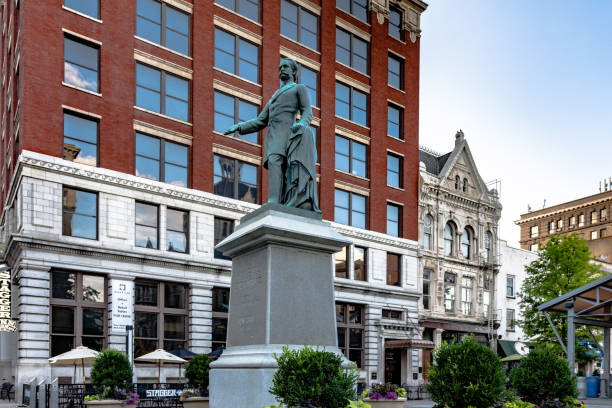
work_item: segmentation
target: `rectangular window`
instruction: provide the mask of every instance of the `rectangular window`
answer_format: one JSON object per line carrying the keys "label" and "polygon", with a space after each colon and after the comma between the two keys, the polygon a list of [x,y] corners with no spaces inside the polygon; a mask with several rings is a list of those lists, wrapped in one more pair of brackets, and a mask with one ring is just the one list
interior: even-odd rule
{"label": "rectangular window", "polygon": [[348,66],[364,74],[368,74],[368,42],[353,34],[340,28],[336,27],[336,61]]}
{"label": "rectangular window", "polygon": [[597,218],[598,214],[596,210],[595,210],[591,212],[591,222],[592,224],[597,223]]}
{"label": "rectangular window", "polygon": [[386,229],[388,234],[397,237],[401,237],[401,207],[393,204],[387,203],[387,225]]}
{"label": "rectangular window", "polygon": [[402,320],[402,312],[400,311],[388,309],[383,309],[382,312],[382,318],[387,319],[398,320]]}
{"label": "rectangular window", "polygon": [[533,252],[537,252],[539,249],[539,244],[535,243],[537,244],[531,244],[530,249]]}
{"label": "rectangular window", "polygon": [[215,47],[214,56],[214,66],[218,68],[241,77],[249,81],[257,83],[259,78],[259,47],[256,45],[238,36],[215,27],[215,38],[214,43]]}
{"label": "rectangular window", "polygon": [[487,274],[484,278],[483,287],[484,285],[483,296],[483,311],[486,317],[489,317],[491,314],[491,309],[490,311],[492,296],[492,289],[491,278]]}
{"label": "rectangular window", "polygon": [[259,8],[260,0],[215,0],[215,4],[216,3],[252,20],[258,22],[260,21],[259,16]]}
{"label": "rectangular window", "polygon": [[423,309],[429,310],[431,306],[431,278],[433,274],[433,271],[429,269],[424,269],[423,274],[423,288],[422,290],[423,294],[422,299],[423,305]]}
{"label": "rectangular window", "polygon": [[578,225],[579,227],[583,227],[585,223],[585,216],[584,214],[580,214],[578,218]]}
{"label": "rectangular window", "polygon": [[387,285],[397,286],[401,286],[401,256],[397,254],[387,253],[387,262],[386,281]]}
{"label": "rectangular window", "polygon": [[515,310],[513,309],[507,309],[506,312],[506,323],[507,331],[514,331],[515,329]]}
{"label": "rectangular window", "polygon": [[561,231],[563,227],[563,219],[559,219],[558,221],[557,219],[557,231]]}
{"label": "rectangular window", "polygon": [[[215,217],[214,222],[214,244],[215,246],[223,240],[234,232],[234,222],[233,220]],[[218,250],[214,248],[214,257],[218,259],[231,259],[225,256]]]}
{"label": "rectangular window", "polygon": [[184,121],[189,121],[189,81],[161,70],[137,63],[136,66],[136,106]]}
{"label": "rectangular window", "polygon": [[141,247],[153,249],[158,249],[159,227],[159,206],[138,202],[136,202],[135,215],[135,244],[137,247]]}
{"label": "rectangular window", "polygon": [[69,8],[96,19],[100,19],[99,8],[99,0],[64,0],[65,7]]}
{"label": "rectangular window", "polygon": [[607,208],[604,208],[600,210],[600,221],[606,221],[607,219]]}
{"label": "rectangular window", "polygon": [[299,65],[299,79],[300,83],[304,84],[307,90],[311,106],[319,106],[318,101],[318,87],[319,73],[306,67],[302,65]]}
{"label": "rectangular window", "polygon": [[514,298],[515,296],[515,277],[513,276],[507,276],[507,285],[506,292],[507,290],[506,296],[510,298]]}
{"label": "rectangular window", "polygon": [[63,206],[62,229],[63,235],[97,240],[97,214],[98,206],[97,199],[98,197],[96,193],[79,190],[67,187],[63,187]]}
{"label": "rectangular window", "polygon": [[602,238],[606,237],[607,233],[606,235],[606,229],[601,229],[599,235],[600,238]]}
{"label": "rectangular window", "polygon": [[88,43],[74,37],[64,37],[64,82],[71,85],[93,92],[99,92],[99,56],[100,50],[99,46]]}
{"label": "rectangular window", "polygon": [[134,356],[137,357],[158,349],[171,350],[179,348],[187,348],[188,314],[187,306],[188,290],[186,285],[165,282],[135,281],[134,329]]}
{"label": "rectangular window", "polygon": [[354,254],[353,260],[354,270],[354,279],[361,281],[367,281],[367,248],[355,246],[353,254]]}
{"label": "rectangular window", "polygon": [[530,229],[530,237],[533,238],[538,237],[538,229],[539,229],[537,225],[536,226],[532,226]]}
{"label": "rectangular window", "polygon": [[212,349],[213,351],[220,347],[226,347],[227,331],[228,315],[230,295],[230,288],[222,288],[216,287],[212,289]]}
{"label": "rectangular window", "polygon": [[387,156],[387,185],[398,188],[402,187],[402,158],[398,156],[388,153]]}
{"label": "rectangular window", "polygon": [[348,271],[348,246],[336,253],[334,258],[335,260],[335,276],[339,278],[349,278]]}
{"label": "rectangular window", "polygon": [[157,138],[136,132],[136,143],[135,172],[136,176],[157,180],[184,187],[188,187],[188,147],[162,139]]}
{"label": "rectangular window", "polygon": [[364,307],[360,305],[350,304],[336,303],[336,318],[338,342],[338,347],[349,360],[357,364],[357,367],[362,367],[363,360],[365,324]]}
{"label": "rectangular window", "polygon": [[387,135],[399,139],[403,139],[403,124],[402,120],[403,116],[403,109],[392,104],[388,104],[387,132]]}
{"label": "rectangular window", "polygon": [[137,8],[136,31],[137,36],[166,47],[182,54],[189,55],[190,17],[188,14],[166,4],[168,3],[155,0],[137,0]]}
{"label": "rectangular window", "polygon": [[461,297],[462,313],[466,315],[472,315],[473,291],[473,279],[469,277],[462,277],[462,284],[461,291],[462,289]]}
{"label": "rectangular window", "polygon": [[66,112],[63,113],[63,132],[64,136],[63,143],[63,158],[72,161],[97,167],[99,122],[85,117]]}
{"label": "rectangular window", "polygon": [[167,250],[175,252],[188,253],[189,216],[189,212],[185,211],[177,210],[168,208],[166,212],[166,242]]}
{"label": "rectangular window", "polygon": [[456,275],[447,273],[445,273],[444,278],[444,298],[445,312],[454,313],[455,307]]}
{"label": "rectangular window", "polygon": [[368,22],[368,0],[336,0],[336,7],[352,15],[356,18],[364,22]]}
{"label": "rectangular window", "polygon": [[597,239],[598,237],[598,231],[594,230],[596,231],[591,231],[590,235],[590,239],[593,240]]}
{"label": "rectangular window", "polygon": [[254,203],[258,203],[258,167],[235,159],[218,155],[214,155],[214,183],[213,192],[215,194],[244,201]]}
{"label": "rectangular window", "polygon": [[281,0],[281,34],[286,36],[314,50],[318,50],[318,16],[310,12],[306,9],[288,0]]}
{"label": "rectangular window", "polygon": [[576,216],[572,215],[569,220],[569,222],[570,228],[571,228],[575,227],[576,223]]}
{"label": "rectangular window", "polygon": [[402,90],[403,88],[403,68],[404,62],[402,59],[391,54],[388,54],[388,84],[394,88]]}
{"label": "rectangular window", "polygon": [[338,189],[335,189],[334,221],[341,224],[350,225],[359,228],[366,229],[366,197],[358,194]]}
{"label": "rectangular window", "polygon": [[550,222],[549,223],[549,234],[553,234],[555,231],[555,223],[556,222],[552,221]]}
{"label": "rectangular window", "polygon": [[352,121],[363,126],[367,126],[367,113],[368,96],[367,94],[347,85],[345,85],[339,82],[336,82],[335,93],[335,114],[341,117]]}
{"label": "rectangular window", "polygon": [[366,145],[347,138],[336,135],[335,138],[335,169],[343,171],[361,177],[366,177]]}
{"label": "rectangular window", "polygon": [[[214,130],[223,133],[236,123],[248,120],[257,117],[258,113],[258,106],[254,104],[244,101],[236,97],[216,91],[214,93]],[[240,134],[236,131],[233,136],[252,143],[258,143],[258,133]]]}
{"label": "rectangular window", "polygon": [[388,28],[390,36],[399,40],[402,41],[404,40],[404,32],[402,28],[403,26],[403,14],[398,8],[391,6],[390,8],[389,23]]}

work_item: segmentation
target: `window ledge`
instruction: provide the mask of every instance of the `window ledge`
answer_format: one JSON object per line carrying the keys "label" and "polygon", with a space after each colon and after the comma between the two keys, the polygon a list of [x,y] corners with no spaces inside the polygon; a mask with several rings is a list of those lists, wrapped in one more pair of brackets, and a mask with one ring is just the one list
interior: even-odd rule
{"label": "window ledge", "polygon": [[[405,46],[407,43],[404,41],[396,37],[395,37],[388,33],[388,37],[391,38]],[[401,30],[404,31],[406,30]]]}
{"label": "window ledge", "polygon": [[282,34],[280,34],[280,37],[289,41],[293,43],[311,51],[314,52],[320,56],[321,54],[321,52],[310,47],[293,39]]}
{"label": "window ledge", "polygon": [[371,180],[368,178],[364,177],[348,172],[340,170],[335,168],[334,170],[342,174],[348,175],[368,182]]}
{"label": "window ledge", "polygon": [[168,116],[163,114],[146,109],[135,105],[134,108],[135,109],[158,116],[164,118],[192,127],[193,125],[192,123],[188,122]]}
{"label": "window ledge", "polygon": [[388,87],[392,89],[402,93],[405,94],[406,94],[406,91],[402,89],[397,88],[389,84],[388,83]]}
{"label": "window ledge", "polygon": [[507,299],[516,299],[516,296],[506,296]]}
{"label": "window ledge", "polygon": [[400,138],[395,137],[388,134],[386,136],[394,140],[396,140],[400,142],[405,143],[405,140]]}
{"label": "window ledge", "polygon": [[215,2],[214,5],[233,14],[250,22],[260,27],[264,27],[263,26],[262,24],[243,15],[238,13],[219,4]]}
{"label": "window ledge", "polygon": [[390,185],[387,184],[387,187],[400,191],[405,192],[405,189],[400,187],[397,187]]}
{"label": "window ledge", "polygon": [[74,85],[62,81],[62,85],[73,89],[77,90],[93,95],[100,97],[102,97],[104,96],[100,93],[84,89]]}
{"label": "window ledge", "polygon": [[86,14],[82,13],[78,11],[65,6],[66,5],[62,5],[62,9],[88,19],[101,24],[104,22],[100,19],[95,18]]}
{"label": "window ledge", "polygon": [[[361,20],[345,10],[341,8],[336,6],[336,10],[338,10],[344,13],[349,16],[350,16],[357,21],[358,21],[368,26],[369,27],[371,27],[371,25],[369,22]],[[369,10],[368,11],[369,13]]]}
{"label": "window ledge", "polygon": [[372,79],[371,78],[370,74],[364,73],[352,67],[341,62],[337,60],[334,61],[341,66],[345,67],[355,72],[368,78],[368,79]]}
{"label": "window ledge", "polygon": [[370,129],[369,127],[358,123],[346,118],[336,115],[334,116],[337,118],[343,120],[347,122],[358,126],[369,131],[370,131]]}
{"label": "window ledge", "polygon": [[244,78],[237,75],[224,70],[217,67],[213,67],[214,70],[240,80],[250,84],[252,84],[260,88],[262,87],[262,85]]}
{"label": "window ledge", "polygon": [[214,134],[229,138],[229,139],[234,140],[241,141],[239,142],[245,143],[259,148],[263,147],[260,144],[247,141],[248,140],[241,139],[241,138],[229,135],[226,135],[218,131],[214,130],[213,131]]}
{"label": "window ledge", "polygon": [[135,35],[134,38],[138,40],[146,43],[169,52],[187,59],[193,61],[193,58],[188,55],[179,52],[171,49],[159,44],[155,43],[151,41]]}

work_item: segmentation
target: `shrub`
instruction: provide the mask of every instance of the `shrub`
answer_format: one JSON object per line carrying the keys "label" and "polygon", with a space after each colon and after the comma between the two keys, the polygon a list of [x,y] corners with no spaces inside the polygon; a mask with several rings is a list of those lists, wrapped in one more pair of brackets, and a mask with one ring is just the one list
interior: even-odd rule
{"label": "shrub", "polygon": [[362,396],[364,398],[368,398],[374,400],[396,400],[400,398],[406,397],[407,392],[404,388],[398,387],[390,383],[374,385],[371,389],[367,389],[363,391]]}
{"label": "shrub", "polygon": [[567,361],[558,356],[549,348],[537,348],[521,359],[518,366],[512,369],[510,373],[510,379],[512,386],[522,399],[533,403],[539,405],[547,401],[577,396],[576,383],[576,379],[572,375],[568,366]]}
{"label": "shrub", "polygon": [[133,374],[132,368],[126,355],[114,349],[105,349],[95,358],[91,373],[91,382],[98,393],[102,394],[103,398],[116,398],[121,390],[127,389],[132,380]]}
{"label": "shrub", "polygon": [[434,362],[428,376],[430,382],[427,388],[433,401],[441,405],[456,408],[466,408],[470,406],[477,408],[488,408],[500,401],[505,387],[505,377],[499,357],[487,347],[476,342],[472,336],[461,343],[444,344],[434,351]]}
{"label": "shrub", "polygon": [[185,376],[189,386],[197,389],[203,394],[207,389],[209,384],[209,372],[210,368],[209,366],[212,361],[206,354],[200,354],[191,359],[186,366],[185,371]]}
{"label": "shrub", "polygon": [[323,351],[306,346],[298,350],[290,349],[284,345],[282,355],[274,355],[279,367],[273,376],[273,384],[269,391],[279,401],[288,406],[309,406],[329,408],[345,408],[351,399],[355,399],[354,389],[358,376],[355,369],[347,370],[342,368],[342,358],[335,353]]}

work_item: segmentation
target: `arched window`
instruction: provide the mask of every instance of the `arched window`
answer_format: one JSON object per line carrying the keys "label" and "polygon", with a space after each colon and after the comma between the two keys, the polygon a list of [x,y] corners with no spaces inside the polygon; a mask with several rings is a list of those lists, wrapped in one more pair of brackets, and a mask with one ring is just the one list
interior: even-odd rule
{"label": "arched window", "polygon": [[485,262],[490,262],[492,259],[492,236],[491,232],[487,231],[485,234],[484,240],[485,254]]}
{"label": "arched window", "polygon": [[464,178],[463,180],[463,184],[462,188],[464,193],[467,193],[468,189],[468,182],[467,178]]}
{"label": "arched window", "polygon": [[423,228],[423,248],[426,250],[431,250],[432,248],[432,230],[433,220],[431,216],[430,215],[426,215],[424,219]]}
{"label": "arched window", "polygon": [[444,231],[444,251],[445,255],[449,256],[453,254],[454,240],[454,234],[455,230],[452,224],[450,222],[446,224]]}
{"label": "arched window", "polygon": [[455,189],[458,190],[459,188],[460,183],[460,179],[459,175],[456,175],[455,180]]}
{"label": "arched window", "polygon": [[472,230],[468,227],[466,227],[462,235],[461,240],[461,248],[462,256],[466,259],[471,259],[471,244],[473,237]]}

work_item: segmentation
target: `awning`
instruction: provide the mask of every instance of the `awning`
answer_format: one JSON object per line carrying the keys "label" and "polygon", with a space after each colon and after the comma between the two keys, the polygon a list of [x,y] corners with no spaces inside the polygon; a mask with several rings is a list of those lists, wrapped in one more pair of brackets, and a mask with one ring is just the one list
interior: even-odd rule
{"label": "awning", "polygon": [[503,357],[507,357],[515,354],[519,354],[515,347],[515,345],[516,341],[504,340],[499,339],[498,342],[499,347],[498,347],[503,353]]}
{"label": "awning", "polygon": [[385,348],[434,348],[434,342],[429,340],[415,339],[386,339],[385,342]]}

